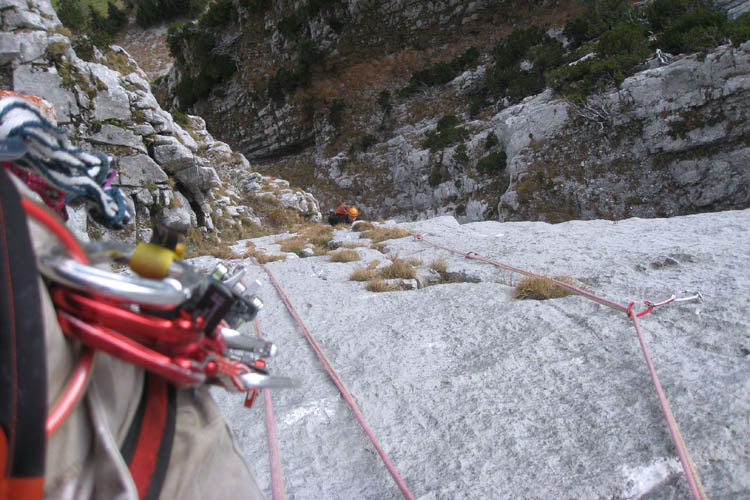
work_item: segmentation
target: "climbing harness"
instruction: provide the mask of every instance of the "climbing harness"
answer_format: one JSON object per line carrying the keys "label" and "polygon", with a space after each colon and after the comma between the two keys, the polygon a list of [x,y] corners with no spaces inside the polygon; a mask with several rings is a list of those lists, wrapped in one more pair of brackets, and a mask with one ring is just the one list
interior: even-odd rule
{"label": "climbing harness", "polygon": [[689,297],[677,298],[673,295],[669,299],[656,303],[645,300],[646,310],[636,313],[634,309],[636,302],[631,302],[627,307],[584,290],[573,285],[545,276],[537,274],[491,259],[482,256],[473,251],[465,252],[427,240],[420,233],[413,233],[416,240],[421,241],[429,245],[463,256],[468,259],[473,259],[485,262],[523,275],[547,280],[574,293],[616,310],[623,312],[632,320],[658,397],[661,408],[669,429],[671,437],[675,446],[692,495],[695,500],[704,500],[708,498],[700,480],[697,470],[690,456],[665,394],[662,388],[645,342],[638,318],[642,317],[651,312],[656,308],[675,302],[698,300],[703,303],[703,296],[698,292]]}
{"label": "climbing harness", "polygon": [[[220,385],[230,391],[246,394],[245,405],[250,407],[261,389],[293,386],[292,379],[269,374],[268,361],[277,351],[275,344],[240,333],[237,329],[255,318],[263,304],[257,296],[259,282],[248,283],[244,267],[219,264],[207,275],[182,262],[183,246],[178,244],[175,233],[155,227],[152,243],[141,243],[132,250],[116,244],[93,243],[82,247],[64,225],[66,197],[80,196],[92,207],[91,216],[108,227],[118,229],[133,219],[119,190],[111,186],[116,176],[104,154],[82,151],[72,146],[63,130],[54,126],[54,109],[41,99],[0,90],[0,240],[0,279],[0,352],[9,354],[0,364],[0,380],[11,386],[9,412],[0,404],[0,498],[39,498],[43,497],[45,440],[62,425],[85,391],[98,350],[146,369],[140,402],[120,450],[141,499],[158,498],[166,474],[176,425],[176,387],[195,387],[206,384]],[[61,330],[68,337],[82,341],[78,360],[60,398],[47,413],[46,394],[45,354],[42,316],[30,299],[38,296],[37,269],[46,282]],[[29,242],[26,219],[58,241],[36,249],[36,266]],[[26,198],[20,200],[5,171],[12,172],[41,197],[46,206]],[[4,217],[5,199],[14,202],[17,210]],[[113,271],[102,269],[100,264],[127,266],[126,270]],[[18,234],[19,245],[11,244],[9,233]],[[34,369],[28,373],[29,361]]]}

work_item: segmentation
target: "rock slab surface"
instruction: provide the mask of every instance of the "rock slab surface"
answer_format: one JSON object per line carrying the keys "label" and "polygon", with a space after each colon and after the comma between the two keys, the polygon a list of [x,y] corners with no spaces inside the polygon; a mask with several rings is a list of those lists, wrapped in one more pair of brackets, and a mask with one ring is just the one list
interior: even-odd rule
{"label": "rock slab surface", "polygon": [[[542,301],[512,299],[513,287],[519,277],[497,267],[440,250],[409,237],[385,242],[385,255],[369,248],[360,248],[361,262],[331,263],[326,256],[295,259],[267,264],[354,396],[374,432],[415,496],[422,499],[532,498],[621,499],[629,498],[672,499],[690,497],[632,322],[624,314],[578,296]],[[750,332],[749,309],[750,209],[663,219],[573,221],[555,225],[539,222],[480,222],[460,225],[450,216],[400,225],[443,245],[474,252],[541,275],[569,275],[588,290],[620,304],[662,301],[674,293],[681,298],[699,291],[706,300],[673,303],[660,308],[640,320],[659,377],[710,498],[750,498]],[[258,316],[265,337],[275,341],[281,350],[270,369],[299,380],[298,388],[272,391],[287,498],[302,499],[400,499],[398,488],[289,315],[263,271],[251,265],[251,272],[263,283],[262,294],[266,306]],[[427,263],[444,257],[448,271],[466,277],[466,282],[431,286],[417,290],[373,293],[348,277],[354,268],[393,254]],[[262,398],[251,411],[242,408],[242,399],[215,392],[260,483],[270,497],[270,480]],[[357,241],[359,234],[337,229],[336,239]],[[268,237],[254,241],[258,247],[277,248]]]}

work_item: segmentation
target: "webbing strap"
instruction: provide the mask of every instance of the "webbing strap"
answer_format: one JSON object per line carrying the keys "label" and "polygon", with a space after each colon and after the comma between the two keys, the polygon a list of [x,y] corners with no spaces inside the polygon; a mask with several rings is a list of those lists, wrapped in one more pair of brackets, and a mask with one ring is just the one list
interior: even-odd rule
{"label": "webbing strap", "polygon": [[351,394],[325,354],[299,316],[288,298],[268,267],[264,265],[259,265],[269,277],[276,290],[286,307],[289,313],[299,326],[305,337],[328,374],[353,412],[355,417],[377,451],[389,472],[406,499],[413,500],[413,495],[373,433]]}
{"label": "webbing strap", "polygon": [[3,168],[0,168],[0,384],[4,389],[0,391],[0,498],[41,499],[43,493],[45,449],[46,393],[46,372],[44,334],[39,293],[38,273],[19,196]]}
{"label": "webbing strap", "polygon": [[161,377],[148,373],[145,377],[143,393],[135,416],[120,450],[121,454],[128,466],[141,500],[154,500],[158,499],[165,479],[171,453],[176,421],[176,388]]}

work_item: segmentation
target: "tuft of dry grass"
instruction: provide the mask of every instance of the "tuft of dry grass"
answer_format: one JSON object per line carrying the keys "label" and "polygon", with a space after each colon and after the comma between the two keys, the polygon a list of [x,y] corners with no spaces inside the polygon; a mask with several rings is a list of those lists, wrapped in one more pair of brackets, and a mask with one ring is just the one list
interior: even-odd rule
{"label": "tuft of dry grass", "polygon": [[396,227],[376,227],[372,229],[362,232],[359,238],[365,238],[370,239],[373,243],[377,243],[388,240],[401,238],[411,235],[408,231],[404,229]]}
{"label": "tuft of dry grass", "polygon": [[408,261],[397,258],[393,258],[392,264],[380,270],[379,274],[382,278],[389,279],[412,279],[416,278],[416,272]]}
{"label": "tuft of dry grass", "polygon": [[299,225],[294,228],[297,232],[296,235],[279,241],[282,252],[292,252],[301,256],[302,252],[306,245],[313,244],[313,253],[316,255],[324,255],[327,251],[327,243],[331,240],[333,233],[333,228],[329,226],[325,226],[321,224],[306,224]]}
{"label": "tuft of dry grass", "polygon": [[374,279],[377,277],[377,273],[374,269],[370,269],[361,267],[354,270],[349,277],[349,280],[354,281],[369,281]]}
{"label": "tuft of dry grass", "polygon": [[303,219],[299,213],[292,209],[279,206],[278,207],[272,208],[265,213],[267,223],[277,230],[286,230],[295,225],[303,223]]}
{"label": "tuft of dry grass", "polygon": [[294,253],[301,256],[302,251],[307,243],[305,239],[299,236],[295,236],[278,241],[280,244],[280,250],[283,252],[289,252]]}
{"label": "tuft of dry grass", "polygon": [[368,291],[375,292],[379,292],[396,291],[400,289],[398,287],[386,282],[385,280],[378,278],[368,280],[368,281],[365,287]]}
{"label": "tuft of dry grass", "polygon": [[333,228],[329,225],[315,224],[306,227],[299,235],[315,246],[325,247],[333,237]]}
{"label": "tuft of dry grass", "polygon": [[360,221],[362,222],[358,222],[352,226],[352,231],[357,232],[362,232],[372,230],[375,228],[375,225],[370,222],[364,221]]}
{"label": "tuft of dry grass", "polygon": [[445,258],[441,257],[430,262],[429,267],[436,272],[442,276],[447,272],[447,262]]}
{"label": "tuft of dry grass", "polygon": [[285,260],[285,256],[281,255],[268,255],[262,252],[257,252],[254,256],[259,264],[265,264],[269,262],[272,262],[281,260]]}
{"label": "tuft of dry grass", "polygon": [[259,264],[267,264],[265,263],[281,260],[285,260],[286,256],[282,255],[269,255],[260,250],[256,249],[253,245],[237,258],[246,259],[252,257],[256,259]]}
{"label": "tuft of dry grass", "polygon": [[[546,277],[525,277],[518,283],[514,292],[514,298],[521,300],[544,300],[568,296],[573,294],[573,292],[558,285]],[[573,278],[569,276],[554,276],[555,280],[571,285],[575,284]]]}
{"label": "tuft of dry grass", "polygon": [[342,245],[342,248],[352,249],[357,248],[361,248],[369,246],[365,243],[359,242],[350,242]]}
{"label": "tuft of dry grass", "polygon": [[330,262],[351,262],[360,260],[360,256],[355,250],[347,249],[339,250],[330,253]]}
{"label": "tuft of dry grass", "polygon": [[237,258],[229,248],[228,244],[219,240],[216,233],[204,232],[194,226],[187,230],[185,237],[185,243],[186,247],[185,258],[191,258],[200,256],[211,255],[221,259]]}
{"label": "tuft of dry grass", "polygon": [[367,281],[376,278],[378,274],[376,270],[377,266],[380,264],[380,260],[374,260],[369,263],[367,267],[360,267],[355,269],[350,276],[349,280],[358,281]]}

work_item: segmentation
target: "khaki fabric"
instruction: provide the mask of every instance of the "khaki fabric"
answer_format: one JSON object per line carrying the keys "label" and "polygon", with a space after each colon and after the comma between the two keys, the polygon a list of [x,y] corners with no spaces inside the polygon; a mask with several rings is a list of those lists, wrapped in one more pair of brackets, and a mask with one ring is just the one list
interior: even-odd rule
{"label": "khaki fabric", "polygon": [[[86,394],[55,434],[48,439],[45,478],[45,498],[57,500],[103,499],[108,500],[138,500],[137,491],[119,450],[136,412],[143,388],[145,371],[98,351]],[[167,473],[160,498],[164,500],[179,499],[218,499],[227,498],[255,500],[265,498],[238,451],[234,437],[205,387],[194,389],[177,390],[176,429]],[[78,358],[80,347],[65,338],[56,320],[54,308],[44,283],[40,280],[40,285],[47,351],[48,402],[50,408],[61,395]],[[29,222],[29,229],[36,254],[48,251],[59,244],[53,236],[34,222]],[[33,198],[35,194],[16,181],[19,191],[25,196]]]}

